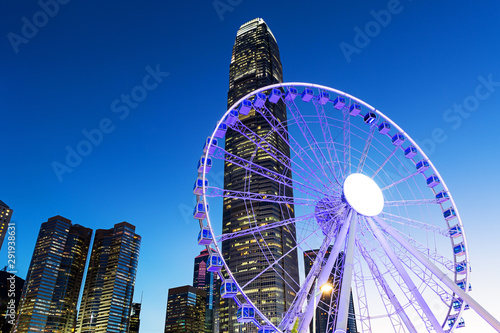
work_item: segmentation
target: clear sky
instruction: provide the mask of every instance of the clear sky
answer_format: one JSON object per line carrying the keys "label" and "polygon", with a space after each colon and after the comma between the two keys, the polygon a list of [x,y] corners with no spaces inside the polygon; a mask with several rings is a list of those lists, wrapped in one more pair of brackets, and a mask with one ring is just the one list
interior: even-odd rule
{"label": "clear sky", "polygon": [[[17,259],[19,275],[25,278],[40,224],[56,214],[88,227],[106,229],[123,220],[134,224],[142,239],[135,294],[136,301],[143,295],[141,333],[163,332],[168,288],[192,283],[194,257],[203,249],[195,243],[199,226],[191,217],[193,202],[192,187],[203,142],[225,110],[231,50],[239,25],[260,16],[269,24],[279,44],[285,81],[313,82],[337,88],[360,98],[381,110],[420,143],[444,178],[454,197],[464,222],[469,243],[472,271],[472,296],[498,318],[500,261],[496,250],[500,233],[499,217],[495,212],[500,198],[498,172],[499,156],[496,149],[500,111],[500,37],[498,22],[499,2],[486,1],[463,5],[455,1],[259,1],[237,0],[196,1],[99,1],[59,0],[59,6],[47,5],[42,1],[0,1],[0,178],[0,199],[12,207],[18,231]],[[469,310],[465,315],[466,325],[460,332],[494,332]],[[0,264],[8,261],[5,245],[0,254]],[[78,158],[69,152],[80,150],[85,156]],[[86,145],[86,135],[92,137],[93,143]]]}

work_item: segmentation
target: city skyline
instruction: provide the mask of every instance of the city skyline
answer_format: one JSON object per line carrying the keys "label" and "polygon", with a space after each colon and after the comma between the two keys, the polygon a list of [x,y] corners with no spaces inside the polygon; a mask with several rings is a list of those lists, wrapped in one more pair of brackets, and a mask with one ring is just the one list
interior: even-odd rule
{"label": "city skyline", "polygon": [[[163,5],[147,1],[139,6],[128,1],[119,7],[96,2],[92,5],[73,2],[59,5],[58,12],[25,43],[19,44],[17,54],[6,36],[10,32],[22,35],[23,17],[32,22],[34,14],[43,10],[38,3],[1,3],[3,73],[0,112],[6,125],[3,140],[6,159],[1,168],[3,182],[0,197],[13,208],[17,231],[17,268],[19,277],[26,277],[40,222],[56,214],[67,216],[95,230],[111,221],[129,221],[138,227],[143,238],[135,298],[144,290],[141,318],[141,332],[163,332],[166,296],[169,287],[188,284],[192,278],[192,261],[202,248],[195,244],[199,226],[191,217],[193,198],[191,191],[203,142],[226,109],[227,74],[230,58],[228,53],[240,24],[261,16],[270,26],[279,43],[286,81],[301,81],[325,84],[351,93],[367,101],[395,120],[422,145],[450,187],[464,221],[471,256],[473,297],[499,318],[495,300],[500,295],[494,284],[498,269],[493,263],[490,249],[500,229],[491,216],[497,198],[495,168],[499,160],[486,146],[495,140],[494,117],[500,104],[500,74],[498,42],[494,13],[499,9],[497,4],[476,4],[473,9],[457,6],[451,0],[432,5],[419,2],[401,1],[398,12],[376,33],[365,34],[367,24],[377,21],[372,13],[387,10],[389,2],[333,3],[317,1],[307,6],[295,4],[233,2],[222,14],[209,2],[199,6],[203,15],[186,4]],[[472,313],[465,313],[466,326],[460,332],[491,332],[490,328]],[[89,148],[84,142],[91,142],[82,130],[94,140],[91,153],[66,162],[69,152]],[[62,174],[61,183],[52,166],[54,160],[72,169]],[[341,43],[354,46],[347,62]],[[223,174],[214,174],[210,181],[222,183]],[[122,94],[140,98],[122,103]],[[7,252],[4,245],[0,255],[6,262]],[[142,86],[148,97],[141,99]]]}

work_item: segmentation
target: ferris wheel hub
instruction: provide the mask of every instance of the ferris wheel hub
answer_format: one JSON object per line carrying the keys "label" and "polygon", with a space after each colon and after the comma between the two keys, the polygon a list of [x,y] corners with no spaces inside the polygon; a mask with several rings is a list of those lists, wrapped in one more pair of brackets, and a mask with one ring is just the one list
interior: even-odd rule
{"label": "ferris wheel hub", "polygon": [[344,182],[343,188],[344,196],[350,207],[360,214],[366,216],[376,216],[382,212],[384,205],[384,198],[381,190],[374,180],[364,174],[358,173],[354,173],[349,175]]}

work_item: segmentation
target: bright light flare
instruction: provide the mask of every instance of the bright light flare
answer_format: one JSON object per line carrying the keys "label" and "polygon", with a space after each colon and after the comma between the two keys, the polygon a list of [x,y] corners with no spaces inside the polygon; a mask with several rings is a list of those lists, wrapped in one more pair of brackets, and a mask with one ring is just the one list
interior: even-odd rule
{"label": "bright light flare", "polygon": [[321,292],[323,293],[327,293],[333,290],[333,286],[329,283],[326,283],[320,286],[320,288]]}

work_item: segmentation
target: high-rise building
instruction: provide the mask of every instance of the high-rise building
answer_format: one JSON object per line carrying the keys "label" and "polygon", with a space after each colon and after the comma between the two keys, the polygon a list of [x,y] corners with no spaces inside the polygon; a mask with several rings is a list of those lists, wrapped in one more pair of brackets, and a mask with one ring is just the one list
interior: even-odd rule
{"label": "high-rise building", "polygon": [[[333,330],[328,330],[328,327],[332,328],[332,324],[335,324],[336,317],[335,313],[328,313],[328,308],[331,303],[333,307],[336,307],[336,301],[340,294],[340,285],[341,285],[339,277],[343,266],[345,254],[342,251],[338,256],[335,262],[331,273],[327,282],[334,286],[332,291],[321,295],[320,301],[316,310],[316,332],[313,332],[312,321],[310,327],[310,332],[315,333],[333,332]],[[349,309],[349,316],[347,326],[347,333],[357,333],[353,299],[351,290]],[[304,258],[305,276],[307,277],[313,264],[319,249],[304,252]],[[327,251],[324,258],[325,262],[327,260],[330,254],[331,249],[331,245]]]}
{"label": "high-rise building", "polygon": [[7,230],[9,222],[10,222],[13,210],[7,205],[2,201],[0,199],[0,249],[1,249]]}
{"label": "high-rise building", "polygon": [[6,271],[7,267],[6,265],[3,270],[0,271],[0,332],[5,333],[10,333],[12,328],[14,325],[17,311],[23,287],[25,280],[11,273]]}
{"label": "high-rise building", "polygon": [[204,290],[192,287],[193,286],[185,286],[169,289],[166,314],[165,327],[165,333],[196,332],[198,333],[205,332],[205,320],[206,298],[206,293]]}
{"label": "high-rise building", "polygon": [[110,229],[100,229],[96,231],[83,293],[78,316],[77,333],[127,332],[129,324],[139,253],[141,237],[135,233],[135,226],[125,222],[120,222]]}
{"label": "high-rise building", "polygon": [[[205,333],[212,333],[214,330],[214,311],[216,307],[217,294],[218,290],[217,285],[217,275],[213,272],[207,271],[207,265],[209,254],[208,250],[204,249],[195,259],[194,264],[193,287],[205,290],[206,294],[206,304],[205,327]],[[217,327],[214,331],[218,331]]]}
{"label": "high-rise building", "polygon": [[[257,18],[242,25],[237,33],[231,59],[228,96],[228,106],[255,89],[283,81],[282,67],[276,39],[263,19]],[[266,230],[262,235],[268,246],[266,256],[281,257],[284,253],[290,252],[283,260],[254,281],[245,289],[246,293],[266,317],[270,318],[273,323],[278,324],[281,320],[282,315],[292,303],[297,290],[299,278],[297,252],[291,250],[295,245],[295,225]],[[294,217],[294,207],[289,205],[256,201],[252,204],[253,212],[248,211],[245,202],[240,199],[225,198],[223,204],[223,233],[229,233],[246,228],[249,223],[262,225]],[[243,285],[254,276],[250,272],[261,271],[266,267],[267,262],[263,257],[259,243],[251,236],[223,241],[222,250],[230,269],[239,283]],[[245,174],[246,170],[226,161],[224,168],[224,188],[235,191],[248,191],[248,184],[252,192],[293,197],[292,189],[258,174],[252,174],[250,180]],[[291,178],[290,170],[280,161],[261,150],[257,150],[256,145],[237,132],[228,128],[225,138],[225,149],[233,154]],[[278,150],[285,156],[290,156],[290,149],[286,142],[275,132],[270,131],[271,127],[264,117],[252,109],[248,115],[240,115],[240,121],[251,130],[264,137],[271,147]],[[236,322],[236,305],[230,300],[222,300],[220,314],[220,332],[235,332],[236,327],[246,327],[246,332],[257,332],[252,324],[241,325]],[[276,104],[265,104],[276,119],[285,125],[287,117],[285,104],[281,101]],[[282,269],[286,266],[286,274]]]}
{"label": "high-rise building", "polygon": [[130,322],[129,329],[128,333],[137,333],[139,332],[140,324],[140,319],[141,303],[132,303],[132,309],[130,318]]}
{"label": "high-rise building", "polygon": [[14,332],[44,332],[67,333],[73,332],[76,320],[78,299],[92,234],[92,230],[79,225],[72,225],[71,221],[61,216],[54,216],[42,224],[40,229],[20,301],[19,314]]}

